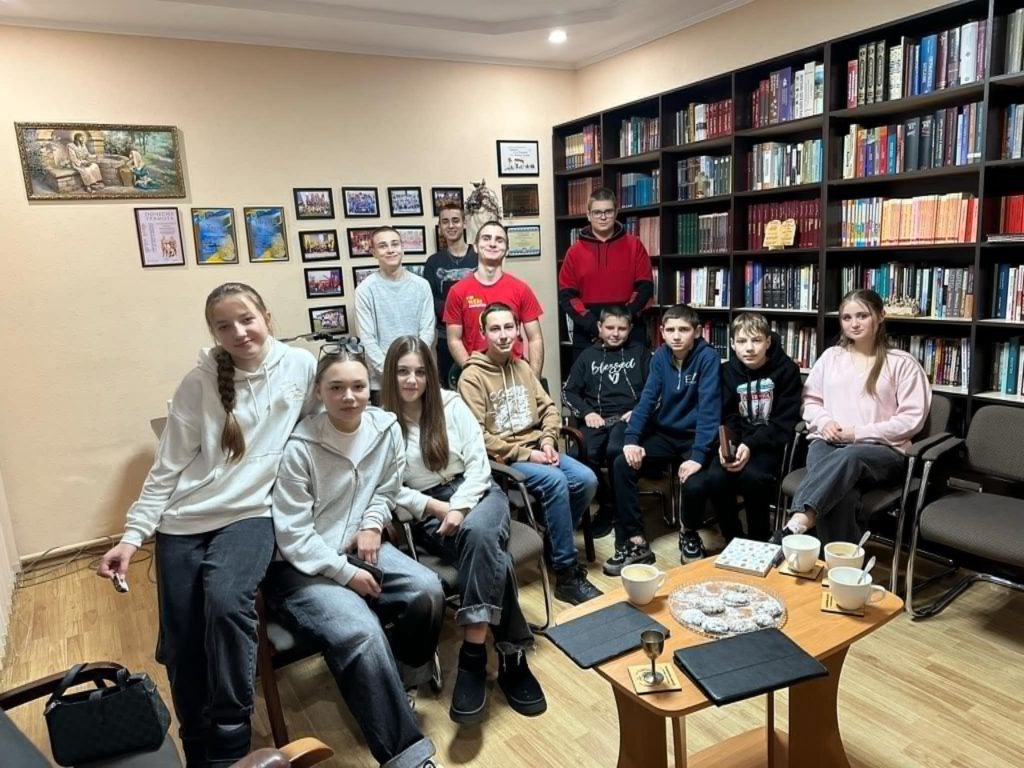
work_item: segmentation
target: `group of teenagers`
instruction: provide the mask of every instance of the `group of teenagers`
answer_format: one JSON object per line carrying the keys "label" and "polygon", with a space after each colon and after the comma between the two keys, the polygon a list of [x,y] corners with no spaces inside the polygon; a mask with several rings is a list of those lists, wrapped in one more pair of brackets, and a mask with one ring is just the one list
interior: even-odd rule
{"label": "group of teenagers", "polygon": [[[841,340],[820,357],[805,383],[760,314],[742,313],[732,323],[734,357],[726,364],[703,338],[697,312],[684,304],[669,308],[661,318],[662,345],[650,356],[635,318],[651,300],[650,261],[641,243],[616,224],[614,193],[599,189],[588,204],[590,224],[566,256],[559,275],[559,302],[576,326],[579,353],[562,394],[585,434],[586,455],[574,458],[558,450],[561,414],[544,388],[540,305],[527,284],[502,271],[508,235],[496,220],[479,227],[473,247],[464,242],[461,209],[442,207],[438,225],[447,247],[430,258],[423,279],[402,268],[401,239],[391,226],[375,230],[371,244],[381,268],[356,290],[358,336],[321,345],[319,358],[273,339],[270,313],[256,290],[239,282],[220,285],[207,298],[204,315],[215,341],[173,393],[155,461],[119,541],[100,561],[99,576],[125,575],[134,552],[155,535],[159,624],[157,659],[166,667],[188,768],[224,768],[249,752],[257,644],[256,591],[261,587],[269,609],[295,632],[315,640],[376,761],[391,768],[432,768],[435,746],[419,727],[409,691],[429,678],[444,615],[445,597],[439,577],[390,542],[385,534],[396,515],[409,515],[416,543],[457,566],[461,643],[449,714],[456,723],[479,723],[487,707],[487,635],[496,649],[499,686],[512,710],[529,717],[546,711],[545,696],[525,657],[535,640],[519,604],[514,565],[508,552],[509,501],[491,478],[489,459],[516,467],[540,502],[556,597],[574,605],[599,595],[577,553],[575,531],[597,496],[600,506],[594,527],[615,530],[615,548],[603,571],[615,575],[627,564],[654,561],[641,519],[637,488],[642,466],[655,460],[676,464],[685,497],[680,543],[684,562],[704,556],[699,530],[710,498],[726,538],[742,534],[736,496],[743,495],[750,537],[771,538],[816,527],[820,538],[843,538],[860,525],[857,485],[888,480],[903,468],[902,453],[927,416],[930,393],[924,372],[912,357],[887,345],[882,302],[872,291],[854,291],[840,305]],[[808,476],[795,497],[785,530],[772,532],[767,521],[783,450],[801,413],[809,428]],[[720,423],[738,438],[734,458],[717,445]],[[457,378],[457,393],[443,387]]]}

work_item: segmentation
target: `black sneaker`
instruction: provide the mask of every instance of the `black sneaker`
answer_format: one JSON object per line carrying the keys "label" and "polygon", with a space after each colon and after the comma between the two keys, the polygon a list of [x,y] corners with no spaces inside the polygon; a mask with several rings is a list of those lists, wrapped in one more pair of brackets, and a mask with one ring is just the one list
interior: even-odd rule
{"label": "black sneaker", "polygon": [[572,605],[577,605],[604,594],[590,582],[584,574],[579,573],[578,566],[574,565],[567,568],[556,571],[556,583],[554,593],[556,598]]}
{"label": "black sneaker", "polygon": [[681,563],[685,564],[703,559],[706,555],[706,549],[697,531],[680,531],[679,540],[679,544],[681,555]]}
{"label": "black sneaker", "polygon": [[611,506],[601,506],[598,510],[597,514],[592,518],[590,526],[591,533],[594,538],[602,538],[611,533],[614,527],[614,515]]}
{"label": "black sneaker", "polygon": [[778,529],[772,533],[769,539],[769,543],[779,545],[781,545],[783,537],[792,534],[792,531],[784,527],[779,529]]}
{"label": "black sneaker", "polygon": [[472,645],[464,642],[459,652],[458,668],[449,713],[452,722],[463,724],[479,723],[484,717],[487,697],[487,673],[486,668],[487,660],[486,647],[482,645]]}
{"label": "black sneaker", "polygon": [[610,576],[618,576],[624,567],[634,564],[655,564],[655,556],[647,543],[637,544],[628,540],[624,545],[616,548],[615,552],[604,564],[602,568],[603,573]]}
{"label": "black sneaker", "polygon": [[520,714],[528,716],[538,715],[546,711],[547,705],[543,690],[528,666],[525,652],[521,651],[513,654],[499,654],[498,683],[513,710]]}

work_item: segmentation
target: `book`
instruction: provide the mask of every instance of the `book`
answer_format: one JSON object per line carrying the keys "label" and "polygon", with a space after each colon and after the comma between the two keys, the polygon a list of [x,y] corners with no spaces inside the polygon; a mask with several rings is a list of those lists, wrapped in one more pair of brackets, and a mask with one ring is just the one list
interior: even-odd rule
{"label": "book", "polygon": [[740,538],[734,538],[719,555],[715,562],[715,567],[742,573],[764,577],[778,561],[783,549],[779,545]]}

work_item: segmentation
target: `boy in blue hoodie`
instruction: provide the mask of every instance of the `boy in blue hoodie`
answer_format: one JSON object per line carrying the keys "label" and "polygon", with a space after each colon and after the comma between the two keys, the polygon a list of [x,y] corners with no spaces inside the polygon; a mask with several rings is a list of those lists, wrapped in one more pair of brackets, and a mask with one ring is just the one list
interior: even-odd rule
{"label": "boy in blue hoodie", "polygon": [[613,464],[613,485],[616,501],[616,551],[602,568],[607,575],[618,575],[624,566],[635,563],[653,563],[655,559],[646,539],[640,513],[638,491],[639,472],[644,459],[682,460],[678,472],[684,495],[683,528],[680,537],[681,546],[695,538],[701,542],[696,530],[702,522],[705,499],[701,471],[713,459],[721,413],[720,354],[699,335],[700,322],[696,311],[687,305],[674,305],[662,317],[661,334],[665,344],[654,353],[645,387],[627,425],[623,450]]}

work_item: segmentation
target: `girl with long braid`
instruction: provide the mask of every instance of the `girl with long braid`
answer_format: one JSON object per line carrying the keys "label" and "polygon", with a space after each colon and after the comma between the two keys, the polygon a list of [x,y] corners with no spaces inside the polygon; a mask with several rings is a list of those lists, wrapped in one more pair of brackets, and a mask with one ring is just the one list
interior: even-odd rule
{"label": "girl with long braid", "polygon": [[101,577],[124,576],[135,551],[154,533],[160,625],[157,659],[166,666],[188,768],[226,768],[249,751],[257,639],[256,590],[270,563],[275,544],[271,510],[272,491],[285,444],[297,423],[318,406],[313,390],[316,361],[309,352],[277,342],[270,334],[271,316],[258,292],[245,284],[231,282],[217,287],[206,299],[205,317],[218,346],[201,352],[198,365],[186,375],[173,397],[155,459],[139,498],[129,510],[122,540],[104,555],[97,571]]}

